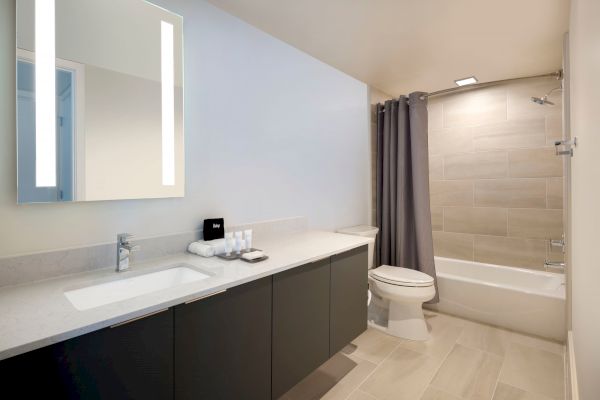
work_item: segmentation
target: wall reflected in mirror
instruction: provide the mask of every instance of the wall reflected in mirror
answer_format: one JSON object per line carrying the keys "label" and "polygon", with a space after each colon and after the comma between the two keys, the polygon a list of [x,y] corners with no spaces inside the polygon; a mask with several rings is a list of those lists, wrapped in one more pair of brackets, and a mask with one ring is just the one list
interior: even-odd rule
{"label": "wall reflected in mirror", "polygon": [[182,197],[184,193],[183,76],[182,17],[141,0],[18,0],[17,5],[17,120],[18,202],[24,203]]}

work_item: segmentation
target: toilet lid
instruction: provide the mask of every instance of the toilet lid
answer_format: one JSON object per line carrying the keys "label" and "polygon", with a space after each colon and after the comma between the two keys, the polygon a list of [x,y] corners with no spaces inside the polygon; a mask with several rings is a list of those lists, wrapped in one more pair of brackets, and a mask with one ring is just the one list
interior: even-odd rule
{"label": "toilet lid", "polygon": [[383,265],[370,271],[370,273],[373,278],[383,282],[401,286],[411,286],[424,287],[433,285],[434,279],[430,276],[422,272],[416,270],[400,267],[396,267],[387,265]]}

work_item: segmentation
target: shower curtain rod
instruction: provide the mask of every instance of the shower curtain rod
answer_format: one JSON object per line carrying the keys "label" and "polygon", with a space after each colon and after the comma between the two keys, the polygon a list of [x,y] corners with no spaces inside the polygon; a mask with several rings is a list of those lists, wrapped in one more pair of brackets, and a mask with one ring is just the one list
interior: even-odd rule
{"label": "shower curtain rod", "polygon": [[[523,80],[530,79],[551,77],[559,80],[563,78],[563,70],[561,69],[551,73],[506,79],[479,83],[436,91],[428,93],[424,93],[421,97],[422,101],[423,100],[430,97],[446,95],[448,94],[466,91],[487,87]],[[385,112],[385,109],[382,109],[382,112]],[[408,98],[407,101],[408,104]]]}

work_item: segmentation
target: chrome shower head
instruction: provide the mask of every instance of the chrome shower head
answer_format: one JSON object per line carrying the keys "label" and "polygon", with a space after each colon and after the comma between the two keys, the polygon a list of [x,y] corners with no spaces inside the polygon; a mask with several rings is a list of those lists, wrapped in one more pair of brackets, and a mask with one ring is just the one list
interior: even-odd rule
{"label": "chrome shower head", "polygon": [[546,96],[540,97],[531,97],[531,100],[535,103],[539,104],[540,105],[546,105],[546,104],[550,105],[554,105],[554,103],[550,101],[547,100],[547,94]]}

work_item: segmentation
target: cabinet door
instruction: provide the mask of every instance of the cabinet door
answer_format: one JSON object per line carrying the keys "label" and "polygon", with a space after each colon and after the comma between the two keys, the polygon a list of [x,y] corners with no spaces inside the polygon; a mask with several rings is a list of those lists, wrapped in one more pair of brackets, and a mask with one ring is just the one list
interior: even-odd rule
{"label": "cabinet door", "polygon": [[302,266],[274,275],[273,280],[273,335],[272,394],[274,399],[277,399],[329,358],[329,297],[330,271],[329,258]]}
{"label": "cabinet door", "polygon": [[232,399],[265,400],[270,398],[271,370],[271,322],[272,278],[268,277],[229,289],[225,292],[187,304],[175,307],[175,398],[179,400],[186,399]]}
{"label": "cabinet door", "polygon": [[19,398],[94,399],[171,399],[173,392],[173,310],[166,310],[159,313],[112,328],[107,328],[0,362],[4,390],[8,393],[19,393]]}
{"label": "cabinet door", "polygon": [[367,329],[367,320],[368,256],[367,245],[359,248],[331,257],[331,302],[330,325],[330,357],[336,353]]}

